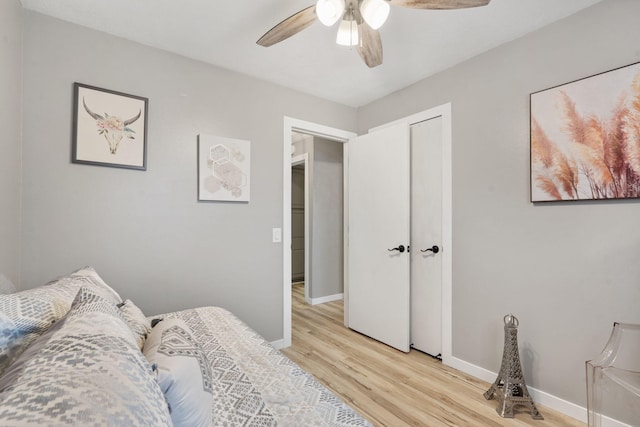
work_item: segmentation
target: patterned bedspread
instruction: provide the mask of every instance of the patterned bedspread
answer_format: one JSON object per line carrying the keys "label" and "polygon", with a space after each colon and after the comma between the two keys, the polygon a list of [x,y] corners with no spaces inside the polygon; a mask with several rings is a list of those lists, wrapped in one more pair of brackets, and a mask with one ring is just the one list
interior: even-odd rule
{"label": "patterned bedspread", "polygon": [[167,314],[166,317],[176,317],[185,321],[204,350],[211,366],[213,380],[218,392],[212,408],[214,426],[306,426],[371,426],[368,422],[309,374],[303,370],[231,313],[218,307],[206,307]]}

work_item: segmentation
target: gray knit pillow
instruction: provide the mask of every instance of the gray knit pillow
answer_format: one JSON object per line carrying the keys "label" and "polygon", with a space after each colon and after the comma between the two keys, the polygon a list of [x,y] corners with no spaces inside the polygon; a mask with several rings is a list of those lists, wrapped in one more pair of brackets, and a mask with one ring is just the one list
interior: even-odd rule
{"label": "gray knit pillow", "polygon": [[[57,321],[65,316],[80,288],[86,287],[115,305],[121,301],[117,292],[107,285],[91,267],[86,267],[70,274],[51,281],[45,285],[15,293],[0,296],[0,311],[7,319],[2,320],[4,339],[0,341],[0,376],[11,363],[11,359],[16,357],[39,336],[48,329]],[[16,328],[13,332],[9,328]]]}
{"label": "gray knit pillow", "polygon": [[137,347],[134,337],[116,305],[89,288],[82,287],[78,293],[68,314],[34,342],[12,365],[0,379],[0,420],[11,421],[13,426],[116,425],[136,427],[159,426],[171,426],[171,420],[166,402],[150,365]]}

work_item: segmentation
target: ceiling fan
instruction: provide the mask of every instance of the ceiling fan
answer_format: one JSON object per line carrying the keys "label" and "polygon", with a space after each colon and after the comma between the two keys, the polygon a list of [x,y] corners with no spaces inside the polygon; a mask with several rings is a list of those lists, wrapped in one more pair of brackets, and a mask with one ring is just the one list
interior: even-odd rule
{"label": "ceiling fan", "polygon": [[388,17],[391,5],[417,9],[458,9],[484,6],[489,4],[490,0],[318,0],[315,4],[303,9],[282,21],[268,31],[257,41],[258,45],[269,47],[290,37],[307,28],[317,20],[327,26],[331,26],[342,18],[338,31],[336,42],[341,45],[355,46],[359,54],[368,67],[372,68],[382,64],[383,57],[381,37],[378,30],[384,23]]}

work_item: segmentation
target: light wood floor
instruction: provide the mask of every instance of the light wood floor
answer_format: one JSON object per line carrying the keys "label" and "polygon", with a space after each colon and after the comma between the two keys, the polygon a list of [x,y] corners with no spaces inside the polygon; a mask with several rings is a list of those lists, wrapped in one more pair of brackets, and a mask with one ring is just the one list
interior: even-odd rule
{"label": "light wood floor", "polygon": [[513,420],[501,418],[496,411],[496,400],[486,401],[482,395],[491,385],[454,369],[445,366],[429,356],[414,350],[406,354],[343,327],[343,303],[339,301],[313,306],[306,304],[304,300],[304,284],[293,286],[292,313],[292,346],[283,350],[285,354],[342,398],[376,426],[432,426],[584,426],[585,424],[539,405],[538,409],[544,417],[543,421],[535,421],[523,407]]}

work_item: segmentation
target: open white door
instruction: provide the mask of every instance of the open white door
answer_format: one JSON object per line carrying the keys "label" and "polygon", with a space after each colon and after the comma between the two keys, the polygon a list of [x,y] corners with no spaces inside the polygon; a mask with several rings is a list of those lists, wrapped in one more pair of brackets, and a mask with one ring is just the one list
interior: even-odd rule
{"label": "open white door", "polygon": [[410,149],[409,128],[407,124],[400,124],[352,139],[347,143],[348,157],[348,252],[348,293],[349,327],[357,331],[405,352],[410,351],[410,258],[408,248],[410,241]]}

